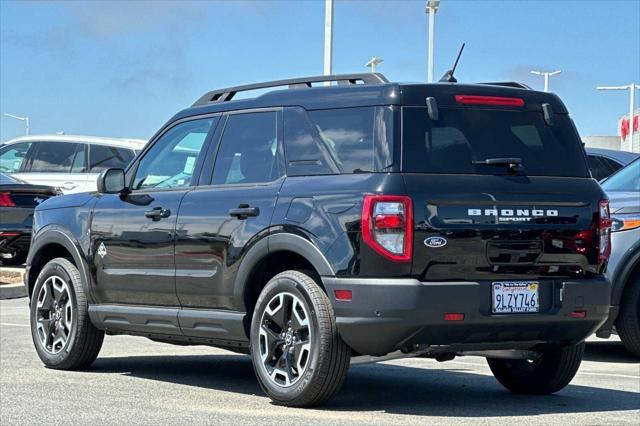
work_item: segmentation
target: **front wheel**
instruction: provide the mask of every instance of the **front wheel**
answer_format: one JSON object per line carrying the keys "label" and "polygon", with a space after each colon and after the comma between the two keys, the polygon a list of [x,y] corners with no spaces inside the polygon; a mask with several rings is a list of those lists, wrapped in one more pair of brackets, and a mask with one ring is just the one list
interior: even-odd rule
{"label": "front wheel", "polygon": [[30,302],[31,333],[36,350],[43,363],[50,368],[66,370],[75,370],[88,367],[97,357],[103,342],[104,332],[96,328],[91,324],[88,313],[88,305],[80,274],[75,265],[65,258],[56,258],[47,263],[38,276]]}
{"label": "front wheel", "polygon": [[539,352],[539,356],[534,359],[515,360],[487,358],[489,366],[496,379],[506,388],[515,393],[524,394],[549,394],[559,391],[568,385],[574,377],[578,370],[584,353],[585,342],[574,345],[566,346],[549,346]]}
{"label": "front wheel", "polygon": [[273,277],[260,294],[254,312],[251,329],[251,352],[254,369],[260,385],[266,394],[276,403],[287,406],[298,407],[316,406],[326,401],[339,390],[346,376],[350,361],[351,350],[342,340],[338,334],[334,312],[328,297],[310,276],[298,271],[286,271]]}

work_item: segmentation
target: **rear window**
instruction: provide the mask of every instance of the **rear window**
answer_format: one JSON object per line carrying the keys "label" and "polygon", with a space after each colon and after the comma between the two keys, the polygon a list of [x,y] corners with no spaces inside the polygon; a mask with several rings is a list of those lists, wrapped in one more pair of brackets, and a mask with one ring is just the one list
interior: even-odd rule
{"label": "rear window", "polygon": [[90,172],[96,173],[108,168],[120,168],[124,169],[134,157],[134,152],[129,149],[109,146],[97,145],[92,144],[90,146]]}
{"label": "rear window", "polygon": [[490,174],[508,174],[507,166],[476,165],[472,162],[495,158],[520,158],[526,175],[590,177],[580,141],[567,115],[555,114],[553,126],[546,125],[542,112],[500,110],[494,109],[440,108],[438,121],[430,121],[426,107],[404,107],[403,112],[403,171],[423,173]]}

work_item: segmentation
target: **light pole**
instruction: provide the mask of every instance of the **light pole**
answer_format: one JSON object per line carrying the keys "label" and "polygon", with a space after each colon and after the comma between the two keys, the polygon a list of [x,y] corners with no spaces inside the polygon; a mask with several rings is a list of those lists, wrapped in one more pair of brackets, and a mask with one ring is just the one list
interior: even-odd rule
{"label": "light pole", "polygon": [[371,67],[371,72],[374,73],[376,72],[376,68],[378,64],[382,63],[385,60],[382,58],[380,58],[376,56],[373,56],[365,65],[365,67]]}
{"label": "light pole", "polygon": [[[332,60],[333,38],[333,0],[325,0],[325,28],[324,51],[324,75],[332,75]],[[325,86],[329,84],[329,82],[325,82]]]}
{"label": "light pole", "polygon": [[433,83],[434,61],[434,42],[435,20],[435,15],[439,7],[440,0],[428,0],[426,4],[426,12],[428,15],[429,22],[428,43],[428,83]]}
{"label": "light pole", "polygon": [[30,117],[28,116],[19,116],[7,113],[5,113],[4,116],[16,119],[25,122],[25,126],[26,134],[28,137],[30,133]]}
{"label": "light pole", "polygon": [[552,72],[548,72],[536,71],[532,70],[531,73],[537,75],[544,76],[544,91],[547,92],[549,91],[549,77],[551,77],[559,74],[563,71],[557,70]]}
{"label": "light pole", "polygon": [[[630,83],[630,84],[622,86],[598,86],[596,90],[629,90],[630,94],[629,103],[629,124],[630,128],[629,137],[629,144],[628,148],[629,152],[633,146],[633,119],[634,113],[635,91],[636,89],[640,89],[640,85],[634,83]],[[621,147],[625,149],[625,146]],[[622,143],[624,144],[624,140]]]}

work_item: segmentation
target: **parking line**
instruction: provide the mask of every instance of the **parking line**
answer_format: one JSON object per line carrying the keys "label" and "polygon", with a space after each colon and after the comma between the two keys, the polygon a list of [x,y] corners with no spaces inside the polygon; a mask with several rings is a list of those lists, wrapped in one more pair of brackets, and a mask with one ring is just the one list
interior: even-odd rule
{"label": "parking line", "polygon": [[599,376],[612,377],[629,378],[636,379],[640,379],[640,376],[638,376],[619,374],[600,373],[586,372],[578,371],[578,375],[588,375]]}
{"label": "parking line", "polygon": [[7,326],[24,327],[30,327],[30,325],[24,324],[5,323],[0,323],[0,326]]}

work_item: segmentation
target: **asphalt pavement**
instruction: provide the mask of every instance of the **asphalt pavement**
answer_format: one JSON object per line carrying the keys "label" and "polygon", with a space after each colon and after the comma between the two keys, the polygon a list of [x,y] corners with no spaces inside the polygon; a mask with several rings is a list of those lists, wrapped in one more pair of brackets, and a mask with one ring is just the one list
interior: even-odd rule
{"label": "asphalt pavement", "polygon": [[319,409],[292,409],[274,405],[262,393],[255,379],[249,357],[207,347],[185,347],[156,343],[140,337],[108,336],[97,360],[87,371],[73,372],[51,370],[43,367],[33,347],[28,324],[27,298],[0,301],[0,424],[94,424],[245,424],[496,424],[640,424],[640,360],[629,355],[617,340],[593,340],[588,343],[585,359],[577,376],[565,390],[551,396],[522,396],[509,393],[496,382],[483,358],[469,357],[443,363],[421,358],[404,359],[375,364],[352,366],[343,389],[329,404]]}

